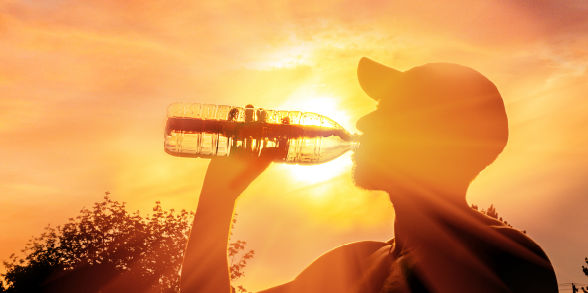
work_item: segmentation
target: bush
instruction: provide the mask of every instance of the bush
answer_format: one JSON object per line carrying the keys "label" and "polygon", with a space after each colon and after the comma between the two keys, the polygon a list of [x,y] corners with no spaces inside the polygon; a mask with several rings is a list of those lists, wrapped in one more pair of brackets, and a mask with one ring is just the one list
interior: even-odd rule
{"label": "bush", "polygon": [[[111,199],[107,192],[103,201],[95,203],[92,209],[82,209],[77,217],[71,219],[64,225],[52,229],[49,225],[41,235],[30,240],[22,251],[24,256],[18,258],[14,253],[4,264],[8,271],[3,275],[5,292],[78,292],[83,288],[83,292],[179,292],[179,275],[184,251],[194,213],[183,210],[178,213],[172,209],[164,210],[158,201],[156,203],[150,216],[142,217],[138,211],[132,214],[127,212],[125,204]],[[232,280],[242,277],[248,260],[254,256],[253,250],[246,251],[246,241],[237,241],[229,245],[229,256],[232,261],[230,270]],[[237,291],[246,292],[244,288],[239,286]]]}

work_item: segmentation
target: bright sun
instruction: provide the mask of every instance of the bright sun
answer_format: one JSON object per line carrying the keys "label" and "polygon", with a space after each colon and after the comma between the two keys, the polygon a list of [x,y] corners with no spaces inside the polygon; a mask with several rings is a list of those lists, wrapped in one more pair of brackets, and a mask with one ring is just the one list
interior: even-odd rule
{"label": "bright sun", "polygon": [[326,181],[334,178],[349,170],[352,166],[351,153],[347,153],[329,162],[316,165],[282,165],[290,174],[293,179],[305,184],[314,184]]}
{"label": "bright sun", "polygon": [[[348,130],[350,129],[350,117],[345,111],[339,108],[339,100],[335,97],[323,94],[318,94],[314,89],[302,88],[292,94],[289,98],[280,108],[290,110],[297,110],[307,112],[312,112],[323,115],[332,119]],[[338,176],[351,168],[352,162],[350,154],[347,153],[342,156],[331,161],[322,164],[309,166],[293,165],[282,165],[291,175],[296,180],[308,184],[313,184],[326,181]]]}
{"label": "bright sun", "polygon": [[352,127],[350,117],[346,111],[340,108],[340,99],[334,96],[327,94],[319,93],[313,88],[302,87],[290,95],[286,101],[280,105],[279,110],[293,110],[305,112],[311,112],[323,115],[332,119],[349,131]]}

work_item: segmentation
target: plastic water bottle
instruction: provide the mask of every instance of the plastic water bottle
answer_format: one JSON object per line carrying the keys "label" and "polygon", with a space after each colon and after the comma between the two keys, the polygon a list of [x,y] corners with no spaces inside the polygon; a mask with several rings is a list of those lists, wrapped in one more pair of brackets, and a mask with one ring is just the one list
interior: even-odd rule
{"label": "plastic water bottle", "polygon": [[307,112],[266,110],[248,105],[244,107],[190,103],[175,103],[168,106],[167,120],[164,136],[164,149],[169,154],[182,157],[198,157],[209,158],[215,156],[227,156],[236,149],[241,149],[259,155],[267,148],[272,148],[276,157],[273,161],[296,164],[319,164],[333,159],[356,147],[355,136],[351,135],[336,122],[322,115]]}

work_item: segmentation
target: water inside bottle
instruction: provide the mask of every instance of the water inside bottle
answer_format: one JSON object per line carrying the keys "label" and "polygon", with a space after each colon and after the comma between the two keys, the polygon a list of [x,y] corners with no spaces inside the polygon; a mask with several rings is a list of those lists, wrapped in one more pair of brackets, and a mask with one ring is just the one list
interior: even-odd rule
{"label": "water inside bottle", "polygon": [[192,104],[184,105],[170,105],[165,132],[165,151],[175,156],[188,157],[202,157],[227,156],[236,149],[249,151],[259,155],[266,149],[272,149],[275,155],[275,160],[287,163],[308,164],[315,164],[325,162],[337,157],[353,147],[352,137],[337,123],[326,117],[313,113],[305,113],[294,111],[280,111],[224,106]]}

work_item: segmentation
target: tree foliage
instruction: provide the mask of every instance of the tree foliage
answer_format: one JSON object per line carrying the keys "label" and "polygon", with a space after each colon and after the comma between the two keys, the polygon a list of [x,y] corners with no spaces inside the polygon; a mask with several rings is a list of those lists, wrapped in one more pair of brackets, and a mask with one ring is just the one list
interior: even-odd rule
{"label": "tree foliage", "polygon": [[[503,217],[499,216],[495,208],[492,203],[488,208],[489,209],[482,209],[480,210],[478,206],[472,203],[471,208],[484,214],[500,221],[506,225],[510,227],[512,227]],[[522,230],[523,233],[526,233],[526,230]]]}
{"label": "tree foliage", "polygon": [[[582,269],[585,275],[588,277],[588,266],[587,266],[582,265]],[[584,286],[586,287],[580,287],[580,288],[583,292],[584,293],[588,293],[588,286]],[[575,284],[572,284],[572,289],[574,293],[579,291],[578,290],[576,286],[575,285]],[[588,257],[585,257],[585,263],[588,265]]]}
{"label": "tree foliage", "polygon": [[[9,260],[4,262],[7,272],[3,274],[4,290],[0,284],[0,291],[12,292],[179,292],[179,274],[193,214],[187,211],[164,210],[159,202],[156,202],[151,215],[142,217],[139,212],[128,213],[124,204],[112,199],[107,194],[103,201],[95,203],[92,209],[83,208],[77,217],[71,219],[65,224],[54,228],[48,226],[40,236],[31,239],[22,251],[22,256],[12,255]],[[243,276],[245,267],[254,254],[253,250],[246,251],[246,241],[237,241],[229,245],[229,257],[232,262],[230,270],[232,281]],[[244,288],[239,285],[238,290],[245,292]]]}

